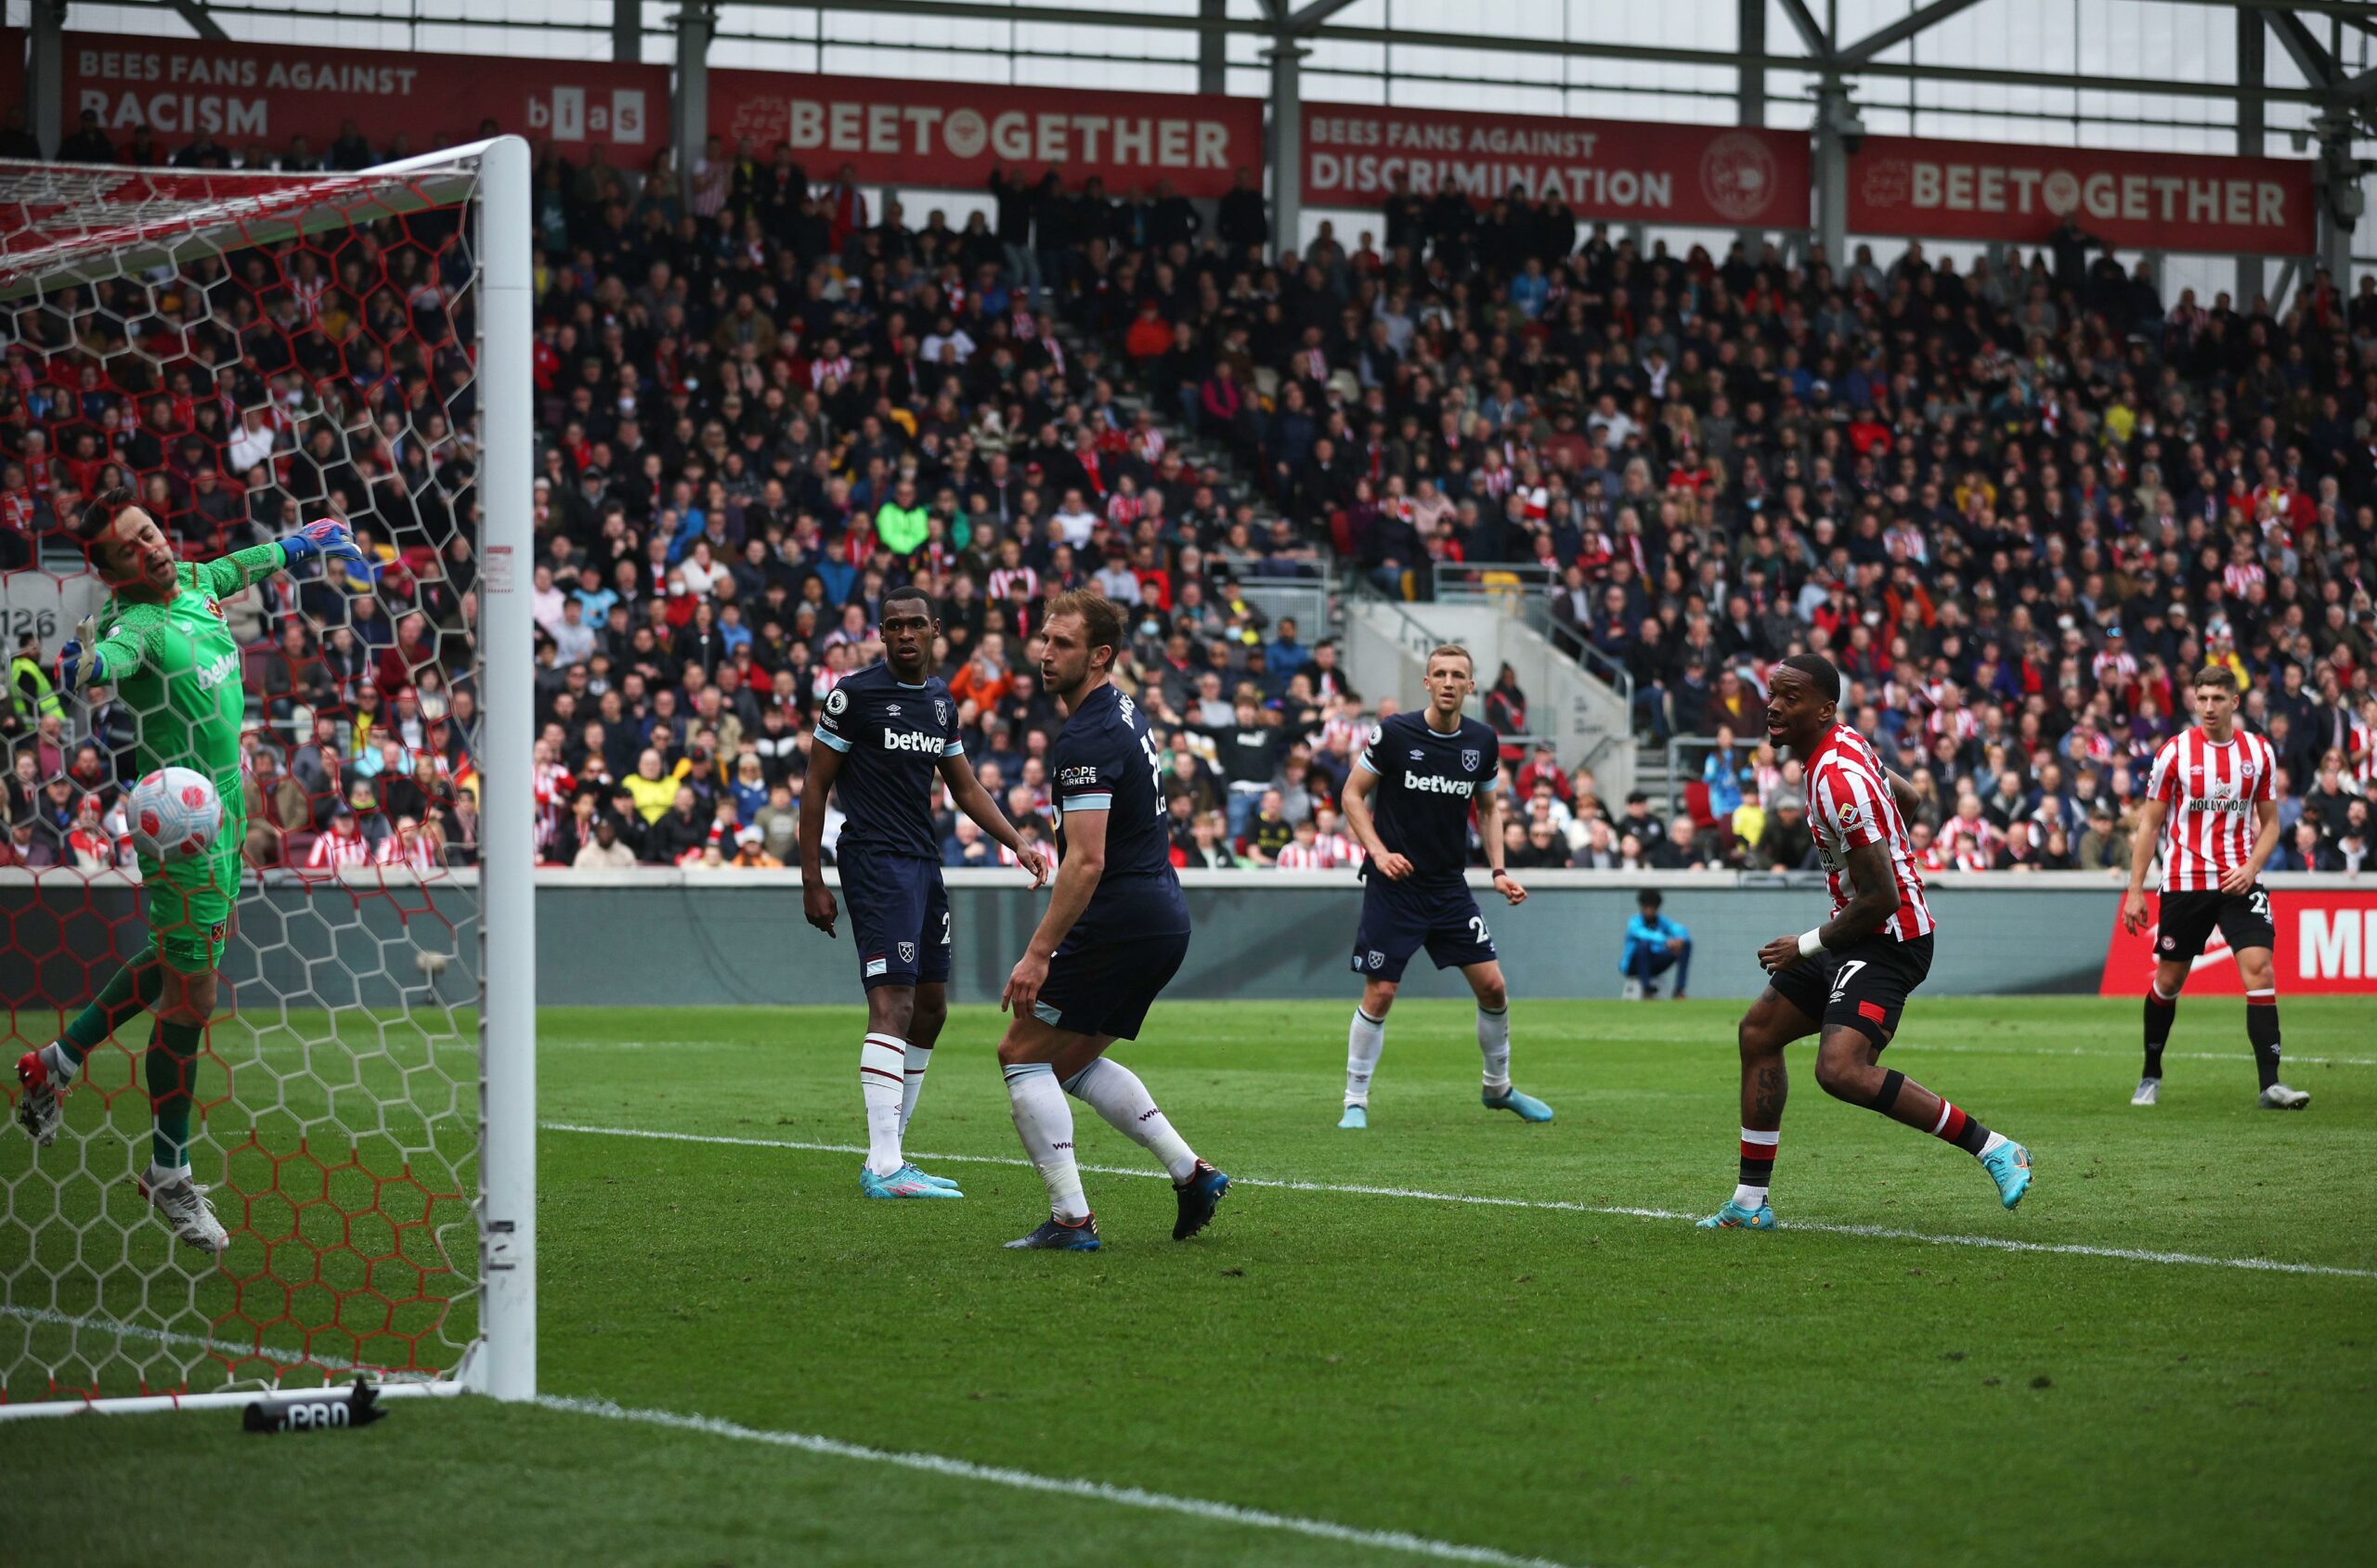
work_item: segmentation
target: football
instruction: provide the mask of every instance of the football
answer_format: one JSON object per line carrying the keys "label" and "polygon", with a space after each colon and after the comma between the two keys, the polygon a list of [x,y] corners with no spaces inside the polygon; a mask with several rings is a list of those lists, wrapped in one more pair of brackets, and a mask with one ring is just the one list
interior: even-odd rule
{"label": "football", "polygon": [[136,849],[142,857],[170,863],[202,854],[214,841],[222,823],[222,804],[215,786],[205,775],[185,767],[169,767],[146,774],[134,788],[127,811],[128,825]]}

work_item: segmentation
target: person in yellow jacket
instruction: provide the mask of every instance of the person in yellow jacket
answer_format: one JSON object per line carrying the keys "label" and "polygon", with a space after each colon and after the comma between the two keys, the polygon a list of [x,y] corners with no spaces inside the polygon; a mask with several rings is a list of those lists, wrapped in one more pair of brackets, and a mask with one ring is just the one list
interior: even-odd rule
{"label": "person in yellow jacket", "polygon": [[10,694],[16,710],[27,728],[32,728],[44,717],[63,717],[62,704],[44,666],[39,640],[29,632],[20,637],[18,651],[9,667]]}
{"label": "person in yellow jacket", "polygon": [[625,780],[621,787],[632,797],[636,810],[647,826],[656,822],[673,804],[681,782],[678,776],[665,769],[662,755],[656,748],[648,748],[642,754],[636,773]]}

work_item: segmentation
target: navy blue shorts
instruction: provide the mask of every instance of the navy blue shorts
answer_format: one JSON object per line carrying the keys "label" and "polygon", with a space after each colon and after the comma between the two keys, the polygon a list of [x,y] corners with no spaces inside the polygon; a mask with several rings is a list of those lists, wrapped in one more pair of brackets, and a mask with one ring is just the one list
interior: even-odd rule
{"label": "navy blue shorts", "polygon": [[948,903],[940,865],[932,861],[845,845],[837,852],[845,908],[857,944],[864,987],[947,982],[951,973],[951,927]]}
{"label": "navy blue shorts", "polygon": [[1498,960],[1498,953],[1477,905],[1465,883],[1419,887],[1374,876],[1366,879],[1361,916],[1355,941],[1351,967],[1365,978],[1398,983],[1412,954],[1423,946],[1437,968],[1461,967]]}
{"label": "navy blue shorts", "polygon": [[1062,1030],[1086,1035],[1135,1039],[1155,1000],[1180,968],[1189,944],[1190,934],[1185,931],[1113,940],[1082,942],[1078,933],[1069,937],[1052,959],[1033,1013],[1042,1021]]}

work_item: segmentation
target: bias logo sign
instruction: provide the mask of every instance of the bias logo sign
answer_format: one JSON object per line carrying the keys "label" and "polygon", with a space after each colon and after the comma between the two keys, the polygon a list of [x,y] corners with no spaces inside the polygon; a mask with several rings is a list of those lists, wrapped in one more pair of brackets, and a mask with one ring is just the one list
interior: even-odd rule
{"label": "bias logo sign", "polygon": [[527,103],[527,129],[564,142],[601,141],[629,146],[642,146],[646,140],[646,94],[640,88],[615,88],[606,95],[576,86],[554,86],[549,99],[531,97]]}

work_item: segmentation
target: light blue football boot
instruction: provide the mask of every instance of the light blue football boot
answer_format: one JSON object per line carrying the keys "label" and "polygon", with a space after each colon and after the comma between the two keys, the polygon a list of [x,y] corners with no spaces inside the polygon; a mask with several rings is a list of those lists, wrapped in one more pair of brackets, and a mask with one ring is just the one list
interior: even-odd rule
{"label": "light blue football boot", "polygon": [[1547,1122],[1553,1120],[1554,1112],[1547,1104],[1511,1086],[1499,1095],[1490,1090],[1482,1091],[1482,1102],[1487,1108],[1512,1111],[1527,1122]]}
{"label": "light blue football boot", "polygon": [[928,1177],[912,1164],[904,1163],[889,1176],[879,1176],[863,1165],[861,1175],[862,1193],[868,1199],[954,1199],[963,1197],[962,1192],[952,1185]]}
{"label": "light blue football boot", "polygon": [[2016,1209],[2033,1181],[2032,1160],[2027,1147],[2008,1138],[1981,1159],[1981,1163],[1995,1182],[2003,1207],[2010,1211]]}
{"label": "light blue football boot", "polygon": [[1778,1227],[1779,1222],[1770,1203],[1761,1202],[1755,1212],[1744,1209],[1729,1199],[1717,1213],[1696,1223],[1699,1228],[1741,1228],[1756,1230],[1771,1230]]}
{"label": "light blue football boot", "polygon": [[1344,1108],[1337,1127],[1342,1130],[1367,1130],[1367,1106],[1348,1105]]}

